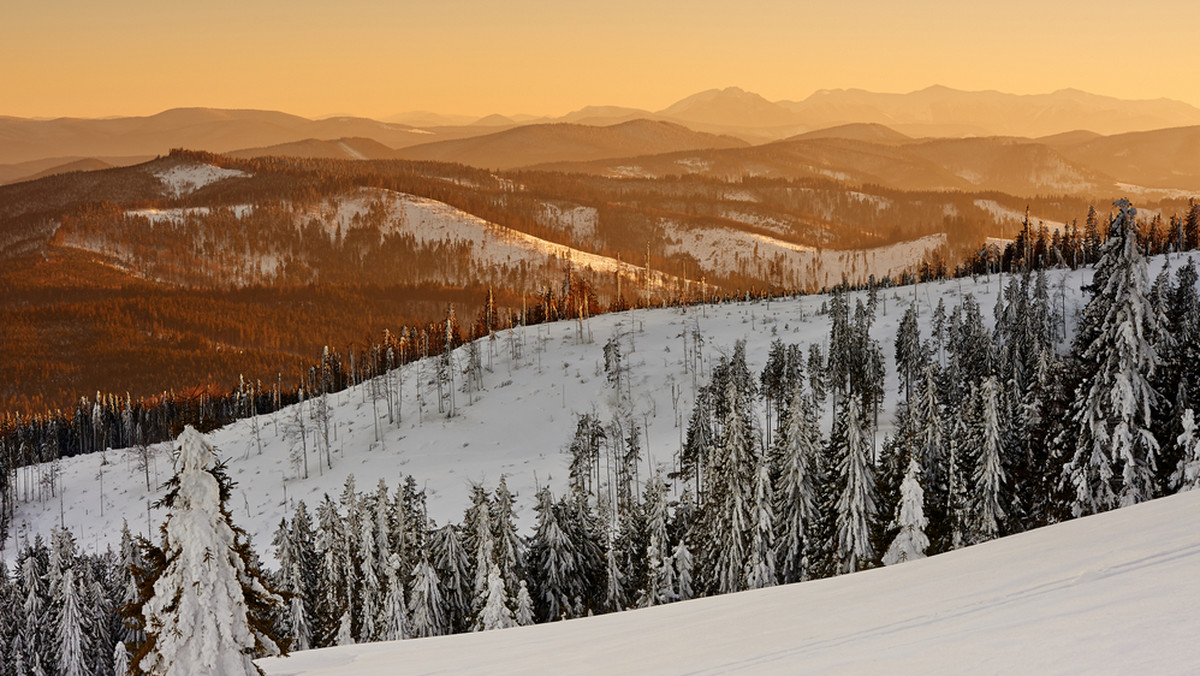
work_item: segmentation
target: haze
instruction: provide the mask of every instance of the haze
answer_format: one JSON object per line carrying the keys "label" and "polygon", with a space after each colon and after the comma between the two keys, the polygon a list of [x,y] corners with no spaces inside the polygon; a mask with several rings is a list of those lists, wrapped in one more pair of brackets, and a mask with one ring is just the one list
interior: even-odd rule
{"label": "haze", "polygon": [[1138,2],[1015,0],[987,5],[936,0],[895,3],[880,0],[792,3],[770,1],[630,0],[584,3],[543,0],[414,2],[273,0],[172,3],[142,0],[44,0],[34,3],[8,3],[0,12],[0,114],[30,117],[142,115],[180,106],[279,109],[311,117],[340,113],[380,117],[415,108],[452,113],[561,114],[591,103],[657,109],[698,90],[737,85],[774,100],[800,99],[821,88],[851,87],[903,93],[937,83],[960,89],[1039,93],[1070,87],[1123,98],[1175,98],[1200,106],[1195,80],[1200,57],[1188,28],[1200,22],[1200,3],[1188,0]]}

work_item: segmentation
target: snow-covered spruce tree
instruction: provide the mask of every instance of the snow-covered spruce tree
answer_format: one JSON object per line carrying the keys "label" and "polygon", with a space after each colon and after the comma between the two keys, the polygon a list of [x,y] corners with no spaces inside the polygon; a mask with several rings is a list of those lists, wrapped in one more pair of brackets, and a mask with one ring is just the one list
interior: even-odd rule
{"label": "snow-covered spruce tree", "polygon": [[488,573],[486,601],[475,623],[474,631],[487,631],[497,629],[504,629],[517,626],[512,612],[508,607],[508,599],[498,566],[493,562]]}
{"label": "snow-covered spruce tree", "polygon": [[1200,436],[1197,432],[1197,427],[1192,409],[1186,409],[1183,415],[1181,424],[1182,430],[1176,442],[1181,451],[1181,457],[1175,471],[1170,478],[1171,488],[1180,492],[1200,489]]}
{"label": "snow-covered spruce tree", "polygon": [[524,547],[520,537],[517,533],[513,494],[508,489],[505,475],[501,475],[492,504],[491,524],[493,529],[495,548],[495,559],[501,571],[501,575],[506,585],[506,590],[511,598],[516,596],[520,581],[523,577],[524,559]]}
{"label": "snow-covered spruce tree", "polygon": [[822,442],[817,416],[817,403],[804,394],[802,381],[796,380],[788,407],[783,416],[786,421],[776,441],[773,457],[777,484],[774,491],[775,505],[775,539],[777,555],[777,572],[782,583],[800,582],[808,576],[807,553],[809,534],[816,508],[816,499],[814,475]]}
{"label": "snow-covered spruce tree", "polygon": [[318,606],[320,610],[311,625],[314,646],[326,647],[339,644],[338,637],[343,616],[349,620],[349,599],[348,590],[353,581],[345,579],[349,554],[344,530],[345,524],[334,501],[326,493],[317,509],[318,526],[316,547],[319,557],[319,567],[324,593],[320,598]]}
{"label": "snow-covered spruce tree", "polygon": [[401,561],[398,554],[393,553],[388,556],[386,567],[386,595],[381,611],[380,639],[386,641],[393,641],[405,639],[410,634],[406,617],[406,612],[403,583],[400,578]]}
{"label": "snow-covered spruce tree", "polygon": [[168,484],[168,492],[160,503],[170,511],[162,529],[162,547],[150,547],[147,567],[140,578],[141,604],[133,610],[143,617],[146,640],[135,654],[137,667],[148,674],[262,674],[252,659],[284,652],[287,645],[271,634],[271,614],[284,600],[266,586],[258,570],[253,567],[245,533],[233,523],[226,505],[233,482],[228,478],[210,443],[189,425],[179,437],[178,471]]}
{"label": "snow-covered spruce tree", "polygon": [[409,633],[415,637],[427,637],[445,634],[448,628],[438,575],[432,565],[423,558],[415,569],[409,603]]}
{"label": "snow-covered spruce tree", "polygon": [[911,401],[913,391],[924,368],[927,357],[920,338],[916,304],[914,303],[907,308],[898,328],[895,340],[895,361],[901,384],[901,389],[905,396],[905,401]]}
{"label": "snow-covered spruce tree", "polygon": [[924,492],[921,486],[921,469],[916,455],[911,458],[900,488],[900,499],[893,523],[898,532],[881,561],[888,566],[925,557],[929,542],[925,532],[928,522],[924,514]]}
{"label": "snow-covered spruce tree", "polygon": [[751,407],[753,380],[740,376],[745,370],[744,342],[739,341],[728,364],[728,377],[723,379],[724,394],[715,408],[721,422],[721,430],[708,477],[704,483],[708,489],[703,506],[705,531],[707,587],[716,593],[728,593],[745,589],[745,570],[751,534],[750,510],[753,497],[753,483],[758,460]]}
{"label": "snow-covered spruce tree", "polygon": [[432,548],[434,562],[441,585],[441,593],[444,603],[448,632],[455,633],[466,631],[469,627],[471,612],[472,588],[469,570],[470,564],[469,557],[454,525],[448,524],[434,532]]}
{"label": "snow-covered spruce tree", "polygon": [[58,653],[58,672],[64,676],[82,676],[90,671],[84,660],[85,651],[82,612],[80,607],[79,590],[76,583],[74,566],[69,566],[64,570],[60,584],[59,610],[56,626],[56,634]]}
{"label": "snow-covered spruce tree", "polygon": [[115,646],[112,657],[112,669],[115,676],[125,676],[129,670],[129,654],[128,650],[123,642],[118,641]]}
{"label": "snow-covered spruce tree", "polygon": [[1092,296],[1084,309],[1073,352],[1081,379],[1072,410],[1075,433],[1074,452],[1063,468],[1063,478],[1074,491],[1073,513],[1078,517],[1144,501],[1156,497],[1153,482],[1159,445],[1151,431],[1151,408],[1156,395],[1150,383],[1158,363],[1158,355],[1152,341],[1159,328],[1146,295],[1147,279],[1146,262],[1137,245],[1136,210],[1124,199],[1113,203],[1118,210],[1109,228],[1109,237],[1102,246],[1091,286]]}
{"label": "snow-covered spruce tree", "polygon": [[605,551],[605,598],[604,609],[609,612],[619,612],[626,609],[627,604],[625,584],[625,574],[620,564],[618,548],[619,534],[617,530],[619,525],[612,523],[608,530]]}
{"label": "snow-covered spruce tree", "polygon": [[674,568],[671,560],[667,527],[668,516],[667,509],[667,489],[660,471],[656,471],[646,489],[644,511],[646,515],[648,535],[645,562],[648,569],[645,576],[647,583],[639,598],[639,606],[644,607],[666,604],[675,600],[675,589]]}
{"label": "snow-covered spruce tree", "polygon": [[514,619],[518,626],[530,626],[536,622],[534,614],[533,603],[532,598],[529,593],[525,580],[521,580],[517,596],[515,616]]}
{"label": "snow-covered spruce tree", "polygon": [[463,524],[465,537],[464,547],[470,555],[472,578],[472,613],[476,614],[482,609],[487,597],[487,576],[491,566],[495,559],[495,546],[493,530],[491,524],[491,507],[487,493],[482,486],[476,485],[472,487],[472,505],[465,511]]}
{"label": "snow-covered spruce tree", "polygon": [[750,524],[751,530],[744,573],[745,584],[748,589],[759,589],[777,584],[777,579],[775,566],[776,552],[774,541],[774,528],[775,516],[769,462],[760,454],[754,480],[750,516]]}
{"label": "snow-covered spruce tree", "polygon": [[978,407],[976,424],[971,436],[975,441],[973,454],[975,462],[972,478],[974,487],[970,524],[973,542],[980,542],[993,539],[1001,534],[1005,513],[1001,503],[1001,490],[1006,478],[1001,462],[1001,445],[998,406],[998,383],[994,377],[987,377],[979,388],[977,397],[972,397]]}
{"label": "snow-covered spruce tree", "polygon": [[[530,545],[530,564],[535,590],[535,602],[543,621],[556,621],[570,616],[573,599],[571,578],[579,574],[573,548],[566,531],[560,523],[560,514],[549,488],[543,488],[537,495],[538,503],[536,507],[536,529]],[[485,587],[485,603],[490,602],[491,590]]]}
{"label": "snow-covered spruce tree", "polygon": [[18,591],[22,608],[19,626],[21,649],[16,656],[23,660],[24,666],[30,673],[51,668],[54,663],[53,646],[44,633],[44,629],[51,621],[49,592],[47,587],[48,551],[40,535],[37,535],[32,546],[27,546],[18,562],[20,581]]}
{"label": "snow-covered spruce tree", "polygon": [[871,525],[876,516],[875,483],[870,454],[869,442],[863,429],[862,416],[857,396],[851,394],[840,411],[839,427],[843,433],[834,441],[840,458],[838,469],[839,494],[836,507],[837,555],[838,571],[844,573],[855,572],[869,566],[875,555],[871,545]]}

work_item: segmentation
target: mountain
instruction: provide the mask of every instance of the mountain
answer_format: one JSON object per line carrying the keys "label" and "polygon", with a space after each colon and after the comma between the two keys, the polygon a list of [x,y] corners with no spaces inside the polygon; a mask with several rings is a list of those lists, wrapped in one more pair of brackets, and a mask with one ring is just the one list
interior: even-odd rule
{"label": "mountain", "polygon": [[315,120],[273,111],[183,108],[165,111],[153,116],[104,119],[81,119],[65,118],[50,120],[0,118],[0,163],[15,163],[52,157],[94,157],[140,155],[165,155],[171,148],[184,147],[220,153],[244,148],[263,147],[313,138],[332,139],[348,137],[365,137],[392,148],[426,142],[432,137],[428,131],[361,118],[344,117]]}
{"label": "mountain", "polygon": [[5,165],[0,165],[0,185],[32,180],[70,171],[86,171],[137,164],[153,158],[149,156],[135,156],[133,157],[52,157]]}
{"label": "mountain", "polygon": [[1156,188],[1200,192],[1200,126],[1184,127],[1122,134],[1106,137],[1091,138],[1080,143],[1063,143],[1058,145],[1059,152],[1074,161],[1094,168],[1126,184]]}
{"label": "mountain", "polygon": [[915,136],[1002,135],[1036,137],[1083,129],[1105,135],[1188,125],[1200,124],[1200,109],[1178,101],[1163,99],[1130,101],[1068,89],[1040,95],[1017,95],[991,91],[962,91],[940,86],[931,87],[906,94],[877,93],[854,89],[821,90],[798,102],[779,102],[779,106],[793,113],[805,124],[820,128],[851,122],[876,122]]}
{"label": "mountain", "polygon": [[875,123],[851,123],[817,130],[797,135],[787,140],[807,140],[836,138],[887,144],[899,144],[914,140],[913,139],[884,125]]}
{"label": "mountain", "polygon": [[782,141],[740,148],[675,152],[657,156],[621,157],[589,162],[564,162],[546,166],[550,169],[616,176],[660,177],[684,172],[722,178],[747,175],[786,178],[826,177],[862,185],[873,184],[907,190],[997,191],[1020,196],[1067,194],[1108,199],[1133,192],[1200,192],[1200,126],[1103,136],[1089,131],[1074,131],[1039,139],[997,136],[962,138],[910,138],[892,128],[873,123],[853,123],[801,134]]}
{"label": "mountain", "polygon": [[769,101],[757,94],[745,91],[737,87],[730,87],[725,89],[712,89],[689,96],[658,112],[660,116],[685,122],[728,127],[774,127],[797,124],[798,116],[783,106]]}
{"label": "mountain", "polygon": [[620,156],[650,154],[701,148],[725,148],[746,146],[745,142],[734,138],[693,131],[676,123],[636,120],[606,127],[562,123],[529,125],[467,139],[437,142],[401,149],[399,156],[406,159],[451,162],[480,167],[504,169],[558,162],[595,160]]}
{"label": "mountain", "polygon": [[308,158],[341,159],[359,160],[370,159],[394,159],[399,155],[397,151],[371,139],[358,137],[330,140],[308,139],[266,147],[235,150],[223,154],[233,157],[243,158],[269,156]]}
{"label": "mountain", "polygon": [[259,661],[269,676],[385,676],[401,664],[414,673],[485,675],[560,673],[608,675],[637,673],[758,675],[808,673],[956,674],[967,673],[1122,673],[1185,674],[1195,670],[1190,638],[1200,631],[1200,617],[1190,602],[1200,594],[1200,534],[1192,517],[1200,507],[1200,492],[1195,491],[998,540],[935,557],[851,575],[564,622],[439,638],[337,647]]}

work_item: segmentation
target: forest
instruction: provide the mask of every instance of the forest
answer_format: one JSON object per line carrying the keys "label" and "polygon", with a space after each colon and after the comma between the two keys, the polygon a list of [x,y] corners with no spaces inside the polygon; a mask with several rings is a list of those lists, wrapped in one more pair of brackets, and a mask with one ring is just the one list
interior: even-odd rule
{"label": "forest", "polygon": [[[908,307],[890,346],[878,343],[869,332],[879,313],[878,284],[852,305],[846,288],[835,289],[824,304],[830,329],[826,347],[774,341],[762,371],[752,373],[739,343],[700,382],[672,471],[642,474],[645,449],[629,395],[630,364],[616,339],[603,344],[603,377],[614,401],[612,418],[580,413],[565,447],[571,474],[561,496],[544,487],[534,498],[533,531],[523,535],[515,520],[516,500],[502,477],[495,486],[476,485],[458,522],[435,523],[428,515],[419,476],[360,489],[351,476],[340,495],[297,507],[279,526],[271,545],[277,567],[262,571],[242,533],[239,546],[272,591],[247,613],[282,646],[294,649],[443,634],[552,621],[837,575],[937,554],[1061,521],[1200,487],[1200,444],[1194,412],[1200,392],[1200,275],[1193,260],[1151,279],[1144,253],[1153,246],[1173,247],[1195,235],[1184,219],[1177,235],[1151,237],[1128,202],[1119,201],[1090,251],[1085,227],[1079,256],[1095,266],[1077,328],[1070,337],[1043,270],[1071,258],[1036,254],[1043,239],[1029,228],[992,262],[1010,272],[988,327],[978,302],[968,294],[955,308],[939,303],[925,333]],[[163,577],[168,548],[126,532],[118,551],[85,555],[62,530],[23,545],[12,570],[0,577],[0,596],[13,611],[0,614],[0,638],[11,650],[8,672],[109,673],[155,651],[139,618],[151,599],[145,582]],[[362,361],[329,354],[310,370],[309,386],[324,392],[370,376]],[[419,353],[436,357],[455,342],[452,316],[421,336]],[[885,349],[893,353],[901,392],[896,411],[883,411]],[[283,403],[279,392],[251,388],[243,414]],[[469,335],[486,336],[496,317],[488,302]],[[413,351],[407,332],[384,341],[393,355]],[[90,431],[132,429],[116,415],[97,428],[95,415]],[[894,415],[895,425],[880,439],[880,415]],[[224,486],[220,466],[208,469]]]}

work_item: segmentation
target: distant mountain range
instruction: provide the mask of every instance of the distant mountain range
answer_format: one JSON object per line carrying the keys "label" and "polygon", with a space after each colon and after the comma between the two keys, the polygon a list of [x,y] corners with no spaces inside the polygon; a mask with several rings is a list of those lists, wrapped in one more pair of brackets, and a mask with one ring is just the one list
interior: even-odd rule
{"label": "distant mountain range", "polygon": [[747,147],[748,143],[738,138],[694,131],[681,125],[669,122],[640,119],[608,126],[597,126],[563,123],[526,125],[478,137],[436,142],[400,149],[397,154],[404,159],[451,162],[488,168],[507,169],[552,162],[597,160],[632,155],[649,155],[686,150],[734,148]]}
{"label": "distant mountain range", "polygon": [[1105,136],[1088,133],[1070,133],[1042,139],[999,137],[913,139],[882,125],[852,124],[798,135],[782,141],[735,149],[712,149],[586,162],[568,162],[540,165],[539,169],[617,176],[657,177],[682,174],[696,174],[716,177],[761,176],[784,178],[824,177],[861,184],[873,184],[905,190],[991,190],[1017,195],[1073,194],[1106,197],[1158,192],[1200,192],[1200,125]]}
{"label": "distant mountain range", "polygon": [[[707,171],[795,176],[816,174],[906,188],[993,189],[1015,192],[1109,190],[1117,183],[1195,191],[1200,185],[1199,108],[1168,99],[1128,101],[1068,89],[1044,95],[1015,95],[991,91],[967,92],[936,86],[906,94],[886,94],[855,90],[821,90],[800,101],[773,101],[735,87],[697,93],[656,112],[617,106],[589,106],[555,119],[492,115],[477,119],[420,111],[393,116],[388,122],[345,116],[314,120],[280,112],[197,108],[175,109],[147,117],[35,120],[0,116],[0,184],[71,170],[126,164],[182,147],[246,157],[268,155],[349,159],[413,159],[446,161],[500,169],[534,166],[627,174],[629,163],[617,159],[676,153],[706,153]],[[650,173],[694,173],[700,165],[671,165],[682,157],[636,163],[639,171]]]}

